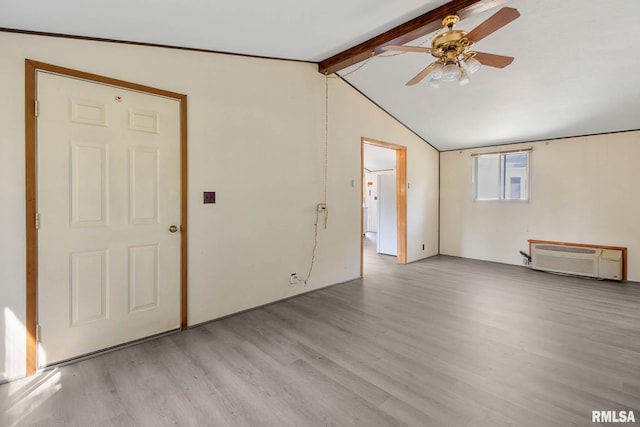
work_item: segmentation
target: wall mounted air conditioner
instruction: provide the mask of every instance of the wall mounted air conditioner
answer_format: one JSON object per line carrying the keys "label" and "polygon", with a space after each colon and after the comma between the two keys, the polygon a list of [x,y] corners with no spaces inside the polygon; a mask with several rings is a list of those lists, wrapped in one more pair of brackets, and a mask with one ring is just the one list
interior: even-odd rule
{"label": "wall mounted air conditioner", "polygon": [[614,280],[622,280],[626,278],[624,272],[625,248],[602,247],[583,245],[575,245],[559,243],[537,241],[539,242],[530,241],[531,266],[533,269],[559,273]]}

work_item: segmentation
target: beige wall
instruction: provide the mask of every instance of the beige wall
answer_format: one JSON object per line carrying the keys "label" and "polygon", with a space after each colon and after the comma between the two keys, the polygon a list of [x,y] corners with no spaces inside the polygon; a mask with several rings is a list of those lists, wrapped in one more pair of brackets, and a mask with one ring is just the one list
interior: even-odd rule
{"label": "beige wall", "polygon": [[[524,147],[532,147],[530,201],[526,203],[492,202],[473,202],[473,194],[471,154],[483,150],[469,150],[441,153],[441,254],[521,265],[520,250],[528,251],[527,239],[535,239],[622,246],[629,247],[628,280],[640,281],[640,229],[637,225],[640,214],[640,200],[637,187],[640,182],[640,132],[621,133],[565,139],[520,145]],[[496,151],[501,147],[492,147],[483,151]],[[519,145],[508,145],[506,149],[514,149]]]}
{"label": "beige wall", "polygon": [[[305,273],[310,263],[316,203],[322,202],[325,80],[312,64],[33,36],[0,32],[0,220],[3,225],[0,254],[0,380],[24,375],[25,317],[24,62],[26,58],[188,94],[189,146],[189,324],[196,324],[313,289],[355,278],[359,275],[361,186],[360,145],[362,136],[408,146],[408,234],[408,258],[412,261],[437,253],[438,153],[339,79],[330,79],[330,114],[328,198],[329,214],[328,230],[321,230],[314,272],[308,287],[288,285],[289,273]],[[218,192],[215,206],[200,203],[205,189]]]}

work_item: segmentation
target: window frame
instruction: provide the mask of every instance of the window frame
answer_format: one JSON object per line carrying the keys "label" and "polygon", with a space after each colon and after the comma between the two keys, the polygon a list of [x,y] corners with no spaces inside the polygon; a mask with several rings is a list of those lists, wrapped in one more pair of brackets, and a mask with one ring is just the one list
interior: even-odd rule
{"label": "window frame", "polygon": [[[472,160],[472,172],[473,202],[490,203],[527,203],[531,200],[531,195],[530,191],[531,187],[531,148],[525,148],[527,149],[510,150],[482,153],[471,154]],[[478,158],[496,156],[498,157],[498,198],[478,198]],[[525,162],[525,173],[523,179],[520,184],[526,195],[526,198],[517,199],[507,198],[506,192],[507,188],[506,181],[507,177],[506,170],[506,163],[507,155],[524,154],[526,159]]]}

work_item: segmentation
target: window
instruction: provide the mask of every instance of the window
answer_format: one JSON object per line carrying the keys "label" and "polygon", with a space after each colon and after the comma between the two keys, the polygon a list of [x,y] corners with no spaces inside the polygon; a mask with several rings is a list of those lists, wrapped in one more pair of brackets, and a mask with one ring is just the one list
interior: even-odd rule
{"label": "window", "polygon": [[475,200],[484,201],[498,200],[517,201],[528,201],[528,187],[529,151],[519,151],[515,152],[495,153],[478,155],[474,156],[474,168]]}

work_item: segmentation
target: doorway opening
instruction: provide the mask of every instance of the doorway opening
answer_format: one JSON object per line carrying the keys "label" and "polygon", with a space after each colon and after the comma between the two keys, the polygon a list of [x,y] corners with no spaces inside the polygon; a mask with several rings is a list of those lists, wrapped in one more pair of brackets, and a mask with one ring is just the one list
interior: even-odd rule
{"label": "doorway opening", "polygon": [[361,262],[360,275],[364,276],[364,264],[365,242],[369,247],[375,243],[377,253],[396,256],[398,264],[407,264],[407,217],[406,170],[407,166],[406,147],[399,145],[367,138],[361,138],[362,201],[361,224]]}

